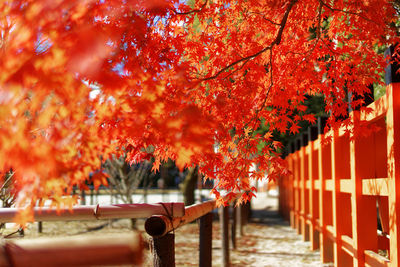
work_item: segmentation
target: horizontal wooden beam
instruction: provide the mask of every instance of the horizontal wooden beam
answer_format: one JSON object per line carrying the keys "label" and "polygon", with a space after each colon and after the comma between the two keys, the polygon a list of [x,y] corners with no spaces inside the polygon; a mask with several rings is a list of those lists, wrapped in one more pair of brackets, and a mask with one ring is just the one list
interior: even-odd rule
{"label": "horizontal wooden beam", "polygon": [[162,216],[156,215],[151,217],[146,220],[145,225],[145,229],[148,234],[154,237],[159,237],[163,236],[174,229],[178,228],[178,227],[191,222],[197,219],[210,212],[216,208],[216,200],[211,200],[206,202],[190,206],[185,209],[185,215],[180,218],[170,218],[166,216]]}
{"label": "horizontal wooden beam", "polygon": [[[70,209],[59,209],[47,207],[35,207],[33,211],[35,221],[58,221],[81,220],[94,220],[101,219],[124,218],[146,218],[155,215],[163,215],[175,217],[183,217],[185,210],[184,203],[168,203],[146,204],[127,204],[105,205],[99,205],[77,206],[73,207]],[[0,222],[4,223],[7,222],[13,222],[17,214],[22,209],[14,208],[0,208]]]}
{"label": "horizontal wooden beam", "polygon": [[314,180],[314,189],[319,190],[321,190],[321,184],[319,180]]}
{"label": "horizontal wooden beam", "polygon": [[386,115],[387,110],[388,106],[386,97],[382,97],[377,100],[369,105],[368,106],[369,109],[368,112],[364,111],[363,110],[360,114],[360,118],[361,120],[370,121],[375,121],[382,117]]}
{"label": "horizontal wooden beam", "polygon": [[306,189],[311,189],[311,182],[313,181],[307,180],[306,181]]}
{"label": "horizontal wooden beam", "polygon": [[356,254],[355,252],[353,240],[350,236],[344,235],[341,236],[342,245],[342,249],[352,257]]}
{"label": "horizontal wooden beam", "polygon": [[[149,218],[145,221],[145,229],[147,233],[153,237],[159,237],[163,236],[169,232],[181,226],[191,222],[199,218],[217,208],[216,200],[211,200],[209,201],[192,205],[185,208],[185,215],[182,217],[174,218],[170,218],[166,216],[162,216],[156,215]],[[224,200],[228,202],[228,204],[232,202],[240,196],[240,194],[235,195],[237,196],[227,198],[225,196]]]}
{"label": "horizontal wooden beam", "polygon": [[367,250],[363,253],[365,253],[365,264],[368,266],[381,267],[385,267],[389,266],[390,261],[384,257],[374,252],[374,251]]}
{"label": "horizontal wooden beam", "polygon": [[352,193],[354,190],[354,182],[350,179],[341,179],[340,182],[340,192],[343,193]]}
{"label": "horizontal wooden beam", "polygon": [[325,187],[326,191],[333,191],[334,189],[334,180],[332,179],[328,179],[330,180],[325,180]]}
{"label": "horizontal wooden beam", "polygon": [[120,265],[124,264],[137,265],[141,264],[143,260],[143,242],[139,233],[125,233],[124,234],[95,236],[75,237],[50,238],[13,240],[4,242],[0,254],[0,262],[1,266],[25,267],[26,266],[36,267],[47,266],[89,266]]}
{"label": "horizontal wooden beam", "polygon": [[376,178],[372,179],[363,179],[362,182],[362,194],[365,195],[384,196],[388,196],[388,178]]}
{"label": "horizontal wooden beam", "polygon": [[334,227],[331,225],[326,225],[326,229],[327,235],[331,240],[335,241],[336,237],[336,233]]}

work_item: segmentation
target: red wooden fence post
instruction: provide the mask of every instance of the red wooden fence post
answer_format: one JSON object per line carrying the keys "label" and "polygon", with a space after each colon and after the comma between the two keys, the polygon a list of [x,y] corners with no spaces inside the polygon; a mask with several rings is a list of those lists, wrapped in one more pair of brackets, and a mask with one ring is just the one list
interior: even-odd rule
{"label": "red wooden fence post", "polygon": [[[351,179],[353,187],[351,198],[352,218],[352,234],[353,244],[356,255],[353,255],[353,264],[356,266],[364,266],[365,262],[364,250],[372,250],[377,252],[377,235],[372,233],[377,232],[377,224],[376,197],[372,196],[362,196],[362,178],[370,178],[372,168],[371,167],[371,159],[367,158],[371,154],[369,151],[372,147],[369,142],[369,138],[358,136],[350,140],[350,167]],[[350,115],[355,125],[359,123],[360,115],[356,110]]]}
{"label": "red wooden fence post", "polygon": [[[390,64],[386,71],[386,83],[388,84],[386,93],[388,108],[386,120],[387,128],[387,147],[388,169],[388,181],[389,197],[388,201],[389,209],[390,249],[390,260],[392,266],[400,266],[400,244],[399,246],[400,238],[400,221],[398,216],[400,216],[400,205],[399,201],[400,197],[400,90],[399,75],[395,75],[398,70],[398,66]],[[393,46],[385,54],[393,55]]]}
{"label": "red wooden fence post", "polygon": [[301,135],[300,138],[299,162],[300,166],[300,179],[299,183],[300,195],[300,231],[302,235],[304,241],[309,241],[309,229],[307,223],[307,210],[308,210],[306,206],[307,202],[306,197],[307,188],[306,187],[306,164],[305,159],[306,157],[305,152],[304,135]]}
{"label": "red wooden fence post", "polygon": [[343,134],[341,137],[338,131],[334,131],[331,146],[331,154],[332,176],[334,180],[333,197],[332,208],[333,206],[333,225],[336,241],[334,244],[334,258],[335,266],[352,266],[353,264],[352,258],[342,249],[342,237],[345,236],[350,238],[352,230],[352,216],[351,211],[350,194],[344,194],[341,190],[341,179],[350,179],[350,144],[348,135]]}
{"label": "red wooden fence post", "polygon": [[290,226],[295,229],[295,205],[294,200],[295,202],[294,177],[293,173],[294,169],[294,144],[292,143],[291,147],[292,147],[291,151],[292,151],[288,158],[288,165],[289,169],[293,172],[288,176],[288,181],[289,189],[288,187],[289,195],[288,193],[289,201],[289,218]]}
{"label": "red wooden fence post", "polygon": [[301,185],[300,176],[300,142],[297,138],[296,140],[295,147],[296,151],[294,154],[294,168],[295,166],[294,173],[294,202],[295,214],[294,212],[295,220],[295,229],[297,230],[297,234],[301,234],[301,223],[300,219],[301,207],[301,192],[300,183]]}
{"label": "red wooden fence post", "polygon": [[315,152],[314,151],[314,141],[318,136],[313,130],[310,126],[308,129],[308,136],[309,140],[307,148],[308,158],[308,169],[310,185],[309,194],[309,210],[311,222],[310,229],[309,238],[311,242],[311,250],[315,250],[319,248],[319,234],[317,230],[318,208],[318,192],[315,187],[315,181],[317,181],[318,173],[315,169],[318,167],[317,162],[317,157],[314,156]]}
{"label": "red wooden fence post", "polygon": [[[328,192],[327,189],[328,182],[331,178],[330,146],[322,143],[321,139],[319,139],[318,146],[318,162],[319,170],[318,174],[319,180],[319,197],[320,231],[320,238],[321,260],[324,263],[329,262],[333,262],[333,244],[329,237],[329,231],[328,229],[332,222],[332,192]],[[323,126],[324,122],[320,116],[319,121],[319,131],[322,135],[323,130]]]}

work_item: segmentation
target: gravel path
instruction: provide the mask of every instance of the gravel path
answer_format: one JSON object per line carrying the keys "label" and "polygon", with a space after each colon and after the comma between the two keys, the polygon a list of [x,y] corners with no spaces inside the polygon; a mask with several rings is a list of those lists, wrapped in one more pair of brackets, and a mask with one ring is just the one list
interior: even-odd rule
{"label": "gravel path", "polygon": [[[283,266],[333,266],[330,264],[322,264],[320,261],[319,251],[309,251],[310,243],[302,241],[301,236],[296,234],[296,231],[291,228],[288,223],[284,221],[278,216],[277,207],[277,198],[268,198],[265,193],[259,193],[257,198],[252,201],[253,216],[249,224],[245,225],[244,236],[237,239],[237,249],[230,252],[231,266],[233,267],[252,266],[256,267]],[[190,224],[176,231],[176,266],[198,266],[198,237],[196,224]],[[221,266],[221,245],[219,224],[216,220],[213,225],[213,266]]]}
{"label": "gravel path", "polygon": [[[330,266],[330,264],[321,264],[319,251],[310,251],[310,242],[303,242],[301,236],[297,235],[296,231],[289,226],[288,222],[284,221],[278,214],[278,205],[277,198],[268,198],[265,193],[259,193],[256,199],[252,200],[253,218],[250,223],[246,227],[246,237],[250,239],[254,244],[251,248],[252,253],[246,255],[247,264],[238,266]],[[250,250],[245,246],[238,246],[238,254],[240,254]],[[232,258],[232,264],[236,260]]]}

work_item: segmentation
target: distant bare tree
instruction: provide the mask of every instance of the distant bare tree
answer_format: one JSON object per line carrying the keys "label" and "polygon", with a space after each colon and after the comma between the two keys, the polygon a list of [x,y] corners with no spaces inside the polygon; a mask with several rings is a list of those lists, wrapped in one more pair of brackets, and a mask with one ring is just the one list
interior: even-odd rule
{"label": "distant bare tree", "polygon": [[12,192],[12,188],[14,172],[11,169],[10,171],[4,174],[2,178],[2,184],[0,188],[0,199],[2,202],[2,207],[10,207],[14,204],[15,200],[15,196]]}
{"label": "distant bare tree", "polygon": [[[2,175],[2,178],[0,190],[0,199],[2,203],[2,207],[4,208],[8,208],[12,207],[15,202],[15,195],[12,190],[13,184],[13,180],[14,172],[15,171],[11,170]],[[19,228],[18,230],[3,237],[5,238],[9,237],[17,233],[18,233],[23,236],[24,232],[23,228]],[[4,229],[5,227],[5,223],[0,223],[0,229]]]}
{"label": "distant bare tree", "polygon": [[[135,191],[141,185],[147,188],[153,185],[152,184],[153,178],[155,174],[151,170],[153,164],[149,161],[144,161],[140,163],[130,165],[126,160],[126,156],[118,158],[114,157],[111,159],[107,159],[103,165],[103,167],[106,173],[109,174],[109,188],[112,194],[116,193],[117,197],[121,199],[123,203],[131,204],[133,201],[132,195]],[[135,224],[136,220],[132,218],[132,228],[135,228]]]}

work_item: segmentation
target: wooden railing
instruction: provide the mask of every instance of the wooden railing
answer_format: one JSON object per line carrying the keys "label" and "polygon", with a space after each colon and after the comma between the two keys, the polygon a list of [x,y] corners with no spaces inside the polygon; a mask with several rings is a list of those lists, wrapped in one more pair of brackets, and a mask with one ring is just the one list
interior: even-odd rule
{"label": "wooden railing", "polygon": [[[216,208],[216,201],[212,200],[184,208],[184,203],[129,204],[103,205],[78,206],[65,210],[57,210],[48,207],[34,208],[34,214],[36,221],[55,221],[88,220],[127,218],[148,218],[145,226],[146,230],[152,238],[151,243],[154,259],[153,263],[155,267],[166,266],[170,267],[175,266],[174,257],[175,259],[174,235],[168,233],[187,223],[200,219],[200,266],[211,266],[212,236],[212,224],[213,216],[211,212]],[[132,233],[127,235],[113,235],[101,237],[72,237],[62,238],[7,240],[0,244],[0,267],[21,266],[95,266],[130,264],[140,264],[143,259],[143,243],[139,234]],[[228,212],[229,206],[221,208],[222,247],[223,249],[222,266],[230,266],[229,259],[229,239],[228,227],[229,221]],[[244,217],[248,214],[249,204],[244,207],[238,206],[233,209],[233,222],[231,230],[232,244],[235,248],[236,225],[242,234],[242,228],[246,221]],[[11,208],[1,208],[0,213],[0,223],[12,222],[19,209]],[[241,211],[236,214],[237,207]]]}
{"label": "wooden railing", "polygon": [[282,178],[279,182],[280,195],[279,200],[280,212],[306,241],[310,241],[312,251],[320,248],[321,262],[334,262],[335,266],[400,266],[400,188],[400,83],[390,83],[387,87],[385,96],[369,105],[370,112],[351,112],[350,118],[354,124],[365,123],[368,130],[376,129],[369,134],[354,133],[353,129],[349,132],[343,128],[324,134],[331,141],[325,142],[321,136],[312,142],[310,132],[307,138],[299,138],[296,152],[290,153],[287,158],[291,175]]}
{"label": "wooden railing", "polygon": [[143,243],[140,234],[134,233],[117,234],[87,237],[73,237],[51,238],[8,240],[4,241],[0,248],[0,267],[24,267],[28,266],[32,267],[55,266],[95,266],[136,265],[140,265],[143,261]]}
{"label": "wooden railing", "polygon": [[[217,208],[215,199],[205,202],[186,207],[184,217],[172,218],[169,216],[162,216],[156,215],[151,217],[146,220],[145,225],[146,232],[151,236],[150,245],[153,256],[153,267],[168,267],[175,266],[175,235],[174,230],[188,223],[199,220],[199,267],[212,267],[212,228],[213,216],[212,211]],[[249,215],[250,202],[246,204],[237,206],[233,204],[232,211],[232,216],[231,233],[229,234],[229,206],[219,207],[219,217],[221,229],[221,250],[222,254],[221,261],[221,266],[226,267],[231,266],[229,257],[230,247],[229,236],[231,237],[232,248],[236,249],[236,232],[238,227],[239,235],[243,235],[243,227],[246,223]],[[234,204],[234,198],[228,201]]]}
{"label": "wooden railing", "polygon": [[[143,259],[143,243],[139,234],[131,233],[133,234],[113,235],[102,237],[70,237],[58,239],[44,239],[36,240],[32,239],[14,240],[8,240],[0,245],[0,267],[18,266],[96,266],[130,264],[140,264]],[[91,220],[121,218],[146,218],[153,215],[167,215],[173,218],[184,216],[185,208],[183,203],[158,203],[156,204],[127,204],[105,205],[76,206],[71,209],[62,210],[46,207],[38,208],[34,208],[34,215],[36,220],[41,221],[60,221],[83,220]],[[19,209],[14,208],[2,208],[0,211],[0,222],[13,222],[13,221]]]}
{"label": "wooden railing", "polygon": [[[184,215],[185,209],[184,203],[178,202],[169,202],[165,203],[145,204],[146,203],[133,204],[93,205],[85,205],[75,206],[70,209],[65,209],[57,210],[56,208],[46,207],[35,207],[33,211],[35,220],[38,221],[61,221],[84,220],[112,219],[117,218],[119,219],[124,218],[146,218],[155,215],[166,215],[171,214],[175,217],[181,217]],[[0,208],[0,223],[13,222],[18,212],[18,208]]]}

